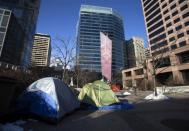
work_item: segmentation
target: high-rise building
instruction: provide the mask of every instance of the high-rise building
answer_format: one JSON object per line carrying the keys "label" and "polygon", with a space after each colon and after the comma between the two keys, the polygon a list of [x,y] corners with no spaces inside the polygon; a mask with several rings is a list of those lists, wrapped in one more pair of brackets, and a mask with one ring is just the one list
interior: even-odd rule
{"label": "high-rise building", "polygon": [[142,4],[144,17],[146,28],[149,44],[150,51],[152,56],[160,56],[158,57],[162,59],[159,63],[160,63],[158,67],[159,68],[164,68],[166,69],[160,71],[158,75],[161,76],[160,78],[164,78],[160,81],[166,80],[166,78],[172,79],[173,77],[173,81],[177,81],[180,83],[185,83],[189,82],[189,1],[187,0],[141,0]]}
{"label": "high-rise building", "polygon": [[149,42],[149,46],[151,51],[152,56],[156,55],[161,54],[161,53],[171,51],[181,47],[186,46],[189,42],[188,35],[189,37],[189,2],[186,0],[142,0],[142,3],[144,15],[146,26],[147,34]]}
{"label": "high-rise building", "polygon": [[50,65],[51,49],[51,39],[49,35],[43,34],[39,34],[39,33],[35,35],[34,40],[33,48],[32,53],[31,65],[34,66],[48,66]]}
{"label": "high-rise building", "polygon": [[150,49],[149,48],[145,48],[145,58],[147,59],[151,58]]}
{"label": "high-rise building", "polygon": [[40,0],[0,0],[0,7],[3,8],[10,10],[11,10],[18,22],[21,26],[23,30],[25,33],[24,43],[23,50],[23,54],[24,54],[21,60],[21,61],[20,65],[24,67],[28,67],[30,63],[31,54],[32,50],[33,42],[33,38],[35,33],[36,27],[37,19],[39,12]]}
{"label": "high-rise building", "polygon": [[127,59],[126,57],[127,61],[127,67],[130,68],[135,67],[140,65],[144,62],[145,58],[144,40],[141,38],[137,37],[133,37],[133,38],[127,41],[126,42],[126,47]]}
{"label": "high-rise building", "polygon": [[20,65],[23,55],[23,49],[24,43],[25,33],[21,27],[21,26],[18,22],[11,10],[7,10],[7,9],[0,8],[0,62],[2,62],[14,65]]}
{"label": "high-rise building", "polygon": [[123,49],[124,36],[123,21],[122,17],[115,11],[111,8],[95,6],[87,5],[81,5],[80,12],[79,21],[78,21],[77,42],[78,46],[77,51],[77,63],[81,68],[82,69],[91,70],[99,72],[101,71],[100,44],[100,32],[102,32],[108,35],[108,36],[112,41],[112,71],[116,71],[121,69],[124,66]]}

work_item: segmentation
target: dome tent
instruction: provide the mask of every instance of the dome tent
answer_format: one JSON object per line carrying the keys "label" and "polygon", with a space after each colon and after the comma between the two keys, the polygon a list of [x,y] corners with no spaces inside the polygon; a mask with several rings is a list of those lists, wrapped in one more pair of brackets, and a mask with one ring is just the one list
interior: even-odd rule
{"label": "dome tent", "polygon": [[71,90],[67,85],[57,78],[47,77],[48,78],[43,78],[36,81],[30,85],[27,89],[21,96],[18,101],[18,105],[20,109],[22,109],[25,113],[30,114],[32,114],[52,121],[56,121],[58,120],[66,114],[71,112],[80,106],[79,102],[72,91]]}
{"label": "dome tent", "polygon": [[100,80],[96,81],[95,82],[86,84],[82,89],[78,97],[79,100],[84,103],[92,105],[97,107],[101,107],[107,105],[113,104],[114,103],[118,103],[119,101],[118,99],[113,92],[108,84]]}

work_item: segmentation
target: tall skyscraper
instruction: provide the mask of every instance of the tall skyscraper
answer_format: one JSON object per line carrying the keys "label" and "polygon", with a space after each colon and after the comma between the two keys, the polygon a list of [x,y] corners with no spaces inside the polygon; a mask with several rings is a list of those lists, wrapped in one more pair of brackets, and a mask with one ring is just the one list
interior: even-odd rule
{"label": "tall skyscraper", "polygon": [[35,35],[34,40],[33,48],[32,53],[31,65],[34,66],[48,66],[50,65],[51,51],[51,39],[49,35],[43,34],[39,34],[39,33]]}
{"label": "tall skyscraper", "polygon": [[150,50],[152,55],[157,55],[163,52],[174,50],[180,47],[185,46],[189,43],[188,34],[189,36],[189,2],[186,0],[142,0],[142,4],[143,8],[146,27],[149,43]]}
{"label": "tall skyscraper", "polygon": [[133,38],[127,41],[126,40],[126,45],[127,61],[128,61],[127,64],[128,68],[130,68],[142,65],[142,64],[145,59],[145,53],[144,44],[144,40],[141,38],[137,37],[133,37]]}
{"label": "tall skyscraper", "polygon": [[0,62],[2,62],[15,65],[20,65],[23,55],[23,50],[25,34],[23,30],[11,10],[7,10],[7,9],[0,8]]}
{"label": "tall skyscraper", "polygon": [[78,21],[77,42],[78,45],[77,50],[77,63],[80,67],[82,69],[91,70],[99,72],[101,71],[100,46],[100,32],[102,32],[108,35],[108,36],[112,41],[112,71],[116,71],[121,69],[124,65],[123,50],[124,35],[123,22],[122,17],[115,11],[111,8],[103,7],[88,5],[81,5],[80,12],[79,21]]}
{"label": "tall skyscraper", "polygon": [[169,78],[173,78],[174,81],[179,81],[179,83],[185,83],[189,82],[189,1],[187,0],[141,0],[143,9],[144,18],[146,26],[147,34],[149,42],[150,51],[152,56],[158,56],[156,55],[162,56],[162,53],[164,58],[163,63],[160,64],[159,68],[164,67],[166,67],[166,70],[163,70],[158,74],[164,76],[164,80],[169,77]]}
{"label": "tall skyscraper", "polygon": [[30,63],[32,49],[33,43],[33,38],[35,33],[36,27],[37,19],[39,12],[40,0],[0,0],[0,7],[3,8],[10,10],[11,10],[18,22],[21,26],[23,30],[25,33],[24,45],[23,50],[23,54],[24,54],[20,64],[21,66],[28,67]]}

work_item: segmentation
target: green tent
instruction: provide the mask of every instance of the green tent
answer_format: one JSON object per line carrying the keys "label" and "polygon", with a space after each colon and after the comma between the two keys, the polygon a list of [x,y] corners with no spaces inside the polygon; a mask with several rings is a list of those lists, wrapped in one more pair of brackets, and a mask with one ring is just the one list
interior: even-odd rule
{"label": "green tent", "polygon": [[108,105],[119,102],[118,98],[116,97],[114,93],[111,89],[109,85],[104,82],[100,80],[96,81],[95,82],[86,84],[82,89],[78,97],[79,100],[84,103],[90,104],[94,106],[100,107],[103,106]]}

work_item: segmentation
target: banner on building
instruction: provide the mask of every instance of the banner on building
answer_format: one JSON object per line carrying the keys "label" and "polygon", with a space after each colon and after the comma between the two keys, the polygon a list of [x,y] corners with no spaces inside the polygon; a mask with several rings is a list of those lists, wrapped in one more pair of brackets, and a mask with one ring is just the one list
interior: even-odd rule
{"label": "banner on building", "polygon": [[100,32],[101,48],[101,68],[102,74],[107,80],[111,81],[111,77],[112,73],[111,74],[112,68],[112,42],[108,37],[108,36],[101,32]]}

